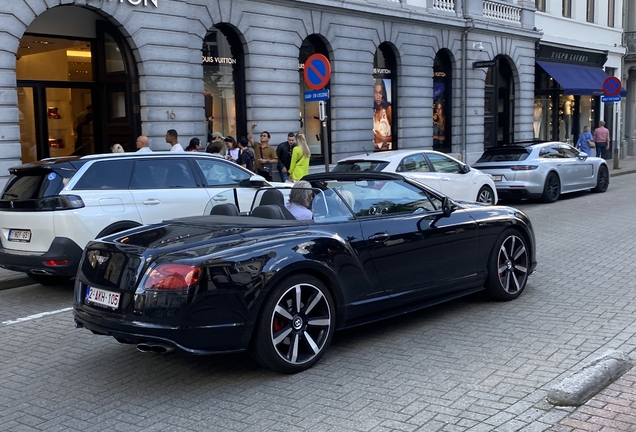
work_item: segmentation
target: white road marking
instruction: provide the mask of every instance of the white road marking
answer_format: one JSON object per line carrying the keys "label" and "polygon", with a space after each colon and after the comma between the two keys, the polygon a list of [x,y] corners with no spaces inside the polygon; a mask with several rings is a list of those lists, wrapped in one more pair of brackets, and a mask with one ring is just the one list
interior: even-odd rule
{"label": "white road marking", "polygon": [[44,312],[16,319],[17,320],[3,321],[2,324],[5,325],[9,325],[23,322],[41,318],[47,316],[61,313],[71,311],[72,307],[62,309],[48,312]]}

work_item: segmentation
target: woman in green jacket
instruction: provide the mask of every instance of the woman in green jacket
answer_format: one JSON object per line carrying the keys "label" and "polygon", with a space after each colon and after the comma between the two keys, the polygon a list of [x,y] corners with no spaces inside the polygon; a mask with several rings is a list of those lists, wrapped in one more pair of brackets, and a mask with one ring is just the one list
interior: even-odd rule
{"label": "woman in green jacket", "polygon": [[309,164],[311,153],[306,141],[304,134],[300,133],[296,135],[296,145],[293,149],[289,173],[290,178],[294,181],[297,181],[309,173]]}

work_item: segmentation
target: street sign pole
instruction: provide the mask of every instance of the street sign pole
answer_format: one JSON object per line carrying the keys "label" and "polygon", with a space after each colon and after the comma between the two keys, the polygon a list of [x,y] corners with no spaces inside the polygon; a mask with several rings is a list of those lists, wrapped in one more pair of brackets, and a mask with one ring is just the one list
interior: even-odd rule
{"label": "street sign pole", "polygon": [[327,125],[326,106],[326,101],[319,101],[319,119],[321,122],[321,137],[322,151],[324,156],[325,170],[328,173],[330,169],[329,156],[328,152],[329,148],[328,141]]}

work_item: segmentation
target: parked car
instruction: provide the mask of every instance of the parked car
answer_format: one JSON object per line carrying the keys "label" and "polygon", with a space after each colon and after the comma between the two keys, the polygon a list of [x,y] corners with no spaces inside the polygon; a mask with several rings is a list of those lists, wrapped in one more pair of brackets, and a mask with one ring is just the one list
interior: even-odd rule
{"label": "parked car", "polygon": [[152,153],[131,153],[52,158],[11,168],[11,175],[0,198],[0,227],[1,231],[0,266],[26,273],[40,283],[49,284],[58,283],[75,275],[83,248],[90,240],[134,227],[176,217],[208,214],[216,201],[229,199],[221,192],[229,190],[236,194],[240,209],[248,213],[257,188],[265,185],[272,186],[265,179],[233,163],[206,153],[184,153],[156,152]]}
{"label": "parked car", "polygon": [[300,372],[316,364],[329,345],[335,330],[383,319],[485,289],[496,300],[515,300],[523,291],[536,266],[534,233],[528,216],[515,208],[456,202],[410,178],[396,174],[369,172],[311,174],[305,177],[313,187],[313,220],[289,220],[276,204],[257,205],[248,216],[235,217],[230,204],[221,205],[228,214],[182,218],[129,230],[87,244],[75,284],[74,317],[77,326],[86,328],[99,335],[109,335],[122,343],[135,344],[140,351],[163,352],[178,350],[199,354],[247,350],[263,365],[281,373]]}
{"label": "parked car", "polygon": [[415,178],[432,188],[441,192],[452,199],[475,202],[483,202],[489,204],[497,204],[498,199],[495,185],[491,177],[446,154],[431,150],[394,150],[353,156],[340,160],[334,168],[334,172],[360,171],[385,172],[399,173],[409,177]]}
{"label": "parked car", "polygon": [[486,149],[473,167],[491,175],[501,198],[539,198],[544,202],[552,203],[558,200],[561,194],[590,189],[594,192],[607,192],[610,179],[609,170],[605,160],[601,158],[591,157],[568,144],[560,142],[547,142],[528,145],[513,145]]}

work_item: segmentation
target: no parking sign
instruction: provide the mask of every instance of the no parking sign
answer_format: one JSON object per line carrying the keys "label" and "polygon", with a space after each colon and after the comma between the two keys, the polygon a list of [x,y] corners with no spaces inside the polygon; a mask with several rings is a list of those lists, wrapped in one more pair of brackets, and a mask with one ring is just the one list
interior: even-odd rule
{"label": "no parking sign", "polygon": [[308,87],[313,90],[321,90],[327,85],[330,79],[331,69],[329,60],[323,54],[312,54],[306,61],[304,65],[304,78]]}

